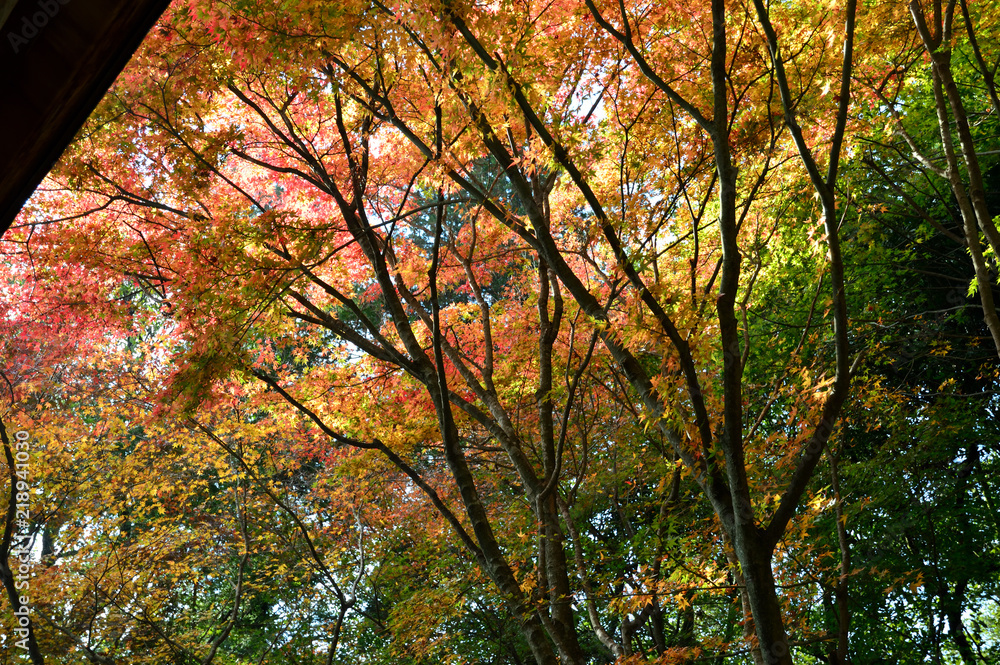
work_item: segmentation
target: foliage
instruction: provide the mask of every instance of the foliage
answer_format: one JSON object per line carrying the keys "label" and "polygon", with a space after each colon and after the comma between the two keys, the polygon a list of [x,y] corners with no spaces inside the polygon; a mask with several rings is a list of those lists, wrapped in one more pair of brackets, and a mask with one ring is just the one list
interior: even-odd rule
{"label": "foliage", "polygon": [[[630,3],[288,2],[174,2],[5,239],[3,368],[9,391],[2,422],[31,436],[31,630],[34,662],[153,663],[752,663],[985,662],[996,657],[997,442],[994,331],[996,171],[991,150],[999,107],[990,71],[992,6],[854,3]],[[9,514],[0,577],[13,583]],[[13,660],[14,613],[0,651]],[[4,485],[13,506],[18,481],[12,465]],[[974,119],[953,132],[947,117]]]}

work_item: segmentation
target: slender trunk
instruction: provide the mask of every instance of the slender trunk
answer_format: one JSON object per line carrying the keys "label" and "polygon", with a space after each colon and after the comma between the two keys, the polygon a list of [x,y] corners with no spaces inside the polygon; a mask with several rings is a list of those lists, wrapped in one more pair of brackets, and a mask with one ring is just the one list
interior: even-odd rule
{"label": "slender trunk", "polygon": [[966,168],[969,181],[968,192],[978,222],[993,250],[1000,255],[1000,235],[987,208],[984,183],[975,143],[965,108],[952,72],[950,50],[943,50],[933,54],[934,68],[940,79],[955,121],[961,152]]}
{"label": "slender trunk", "polygon": [[573,524],[568,506],[562,500],[557,498],[557,502],[566,524],[573,547],[575,563],[579,580],[584,593],[584,599],[588,616],[592,629],[600,642],[617,658],[626,655],[623,645],[617,643],[601,622],[594,597],[594,593],[587,577],[585,557],[578,532]]}
{"label": "slender trunk", "polygon": [[[449,399],[442,344],[443,334],[441,330],[437,280],[439,257],[445,214],[444,192],[439,188],[433,253],[429,274],[432,326],[433,366],[427,359],[419,345],[409,349],[414,356],[420,359],[426,374],[424,383],[435,405],[446,461],[460,494],[465,511],[480,549],[485,570],[501,590],[514,613],[522,622],[522,631],[539,665],[556,665],[557,659],[547,638],[542,615],[534,611],[527,602],[496,538],[464,453]],[[441,108],[436,106],[436,134],[437,152],[440,157],[443,141]],[[558,642],[560,635],[552,634],[562,652],[565,647]],[[397,328],[405,323],[396,319]]]}
{"label": "slender trunk", "polygon": [[933,602],[929,600],[928,605],[927,620],[929,637],[933,646],[933,662],[937,665],[941,665],[942,661],[942,657],[939,633],[935,621],[935,614],[933,610]]}
{"label": "slender trunk", "polygon": [[995,79],[994,72],[986,62],[978,43],[971,15],[968,8],[968,4],[967,0],[959,0],[970,44],[972,46],[978,70],[988,91],[993,108],[996,113],[1000,116],[1000,96],[998,96]]}
{"label": "slender trunk", "polygon": [[666,651],[667,647],[664,629],[663,613],[658,598],[654,597],[650,610],[651,614],[650,619],[650,635],[656,650],[656,654],[662,654]]}
{"label": "slender trunk", "polygon": [[849,592],[848,586],[851,563],[851,554],[843,511],[843,503],[840,488],[838,466],[839,459],[831,453],[830,457],[831,467],[831,483],[834,494],[836,526],[841,557],[840,572],[835,590],[838,626],[838,634],[837,647],[833,661],[837,665],[847,665],[850,661],[848,651],[848,643],[850,623]]}
{"label": "slender trunk", "polygon": [[932,82],[939,127],[946,159],[946,175],[961,212],[967,244],[974,268],[977,287],[983,308],[984,318],[990,331],[999,357],[1000,355],[1000,317],[997,312],[993,295],[993,282],[981,246],[979,227],[976,219],[977,215],[961,179],[957,158],[952,139],[947,105],[944,96],[939,71],[936,67],[932,72]]}
{"label": "slender trunk", "polygon": [[[734,582],[738,591],[743,618],[741,622],[743,638],[748,642],[752,643],[756,631],[745,579],[735,553],[730,547],[731,541],[724,544],[724,548]],[[755,665],[764,665],[764,661],[759,644],[752,648],[751,652]]]}
{"label": "slender trunk", "polygon": [[[977,661],[971,644],[967,636],[962,616],[966,599],[968,584],[968,575],[959,567],[954,593],[948,593],[946,588],[941,596],[942,606],[949,625],[949,632],[965,665],[975,665]],[[980,457],[978,441],[974,440],[969,443],[966,453],[966,460],[958,471],[956,483],[955,513],[958,517],[959,526],[962,537],[960,548],[960,554],[963,560],[972,560],[976,557],[969,540],[971,527],[969,517],[965,505],[970,483],[970,476],[976,472]]]}
{"label": "slender trunk", "polygon": [[947,593],[941,597],[945,616],[948,621],[949,633],[965,665],[979,665],[966,634],[961,614],[961,601],[954,598],[946,599]]}
{"label": "slender trunk", "polygon": [[[539,375],[536,403],[538,411],[545,483],[539,494],[534,499],[535,512],[540,525],[539,559],[538,572],[541,592],[547,592],[548,608],[553,629],[559,633],[559,637],[553,636],[565,651],[564,657],[576,662],[586,661],[577,636],[569,582],[569,573],[562,529],[555,497],[561,470],[561,450],[556,439],[552,393],[552,364],[553,346],[557,338],[562,318],[563,301],[555,276],[550,276],[547,264],[541,260],[539,267],[539,297],[537,305],[539,320]],[[544,209],[544,193],[536,183],[535,187],[536,203]],[[554,310],[551,317],[549,311],[550,299]]]}
{"label": "slender trunk", "polygon": [[14,614],[15,632],[19,641],[24,640],[32,665],[44,665],[44,659],[37,642],[27,603],[27,591],[20,582],[16,582],[10,564],[10,560],[13,531],[17,509],[18,479],[14,457],[5,424],[0,419],[0,436],[8,469],[10,486],[8,503],[5,515],[4,529],[0,543],[0,576]]}
{"label": "slender trunk", "polygon": [[572,605],[572,592],[569,585],[568,566],[564,543],[565,539],[559,524],[555,496],[549,495],[543,502],[545,565],[545,574],[548,584],[550,611],[554,628],[561,634],[560,641],[567,646],[568,654],[574,661],[584,662],[586,658],[580,646],[575,626],[575,618]]}
{"label": "slender trunk", "polygon": [[[993,299],[992,284],[980,246],[980,230],[984,233],[994,252],[1000,255],[1000,235],[987,208],[984,183],[976,149],[966,110],[952,72],[951,61],[952,30],[955,4],[950,2],[944,13],[938,0],[930,25],[919,0],[910,0],[910,13],[926,52],[931,57],[935,102],[941,136],[947,159],[947,177],[961,209],[966,237],[975,268],[977,284],[984,310],[984,315],[1000,357],[1000,322]],[[968,185],[962,183],[952,138],[948,114],[950,108],[959,139],[959,148],[967,171]],[[975,38],[970,24],[969,35]]]}

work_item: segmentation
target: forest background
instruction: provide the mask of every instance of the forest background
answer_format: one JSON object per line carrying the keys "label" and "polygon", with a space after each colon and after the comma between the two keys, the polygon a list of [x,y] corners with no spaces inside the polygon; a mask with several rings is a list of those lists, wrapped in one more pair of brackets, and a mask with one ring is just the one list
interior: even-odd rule
{"label": "forest background", "polygon": [[1000,617],[997,255],[1000,8],[988,1],[923,2],[714,0],[703,2],[349,0],[343,3],[188,0],[174,2],[0,244],[5,523],[0,542],[0,578],[5,586],[0,661],[43,663],[537,663],[994,663],[1000,661]]}

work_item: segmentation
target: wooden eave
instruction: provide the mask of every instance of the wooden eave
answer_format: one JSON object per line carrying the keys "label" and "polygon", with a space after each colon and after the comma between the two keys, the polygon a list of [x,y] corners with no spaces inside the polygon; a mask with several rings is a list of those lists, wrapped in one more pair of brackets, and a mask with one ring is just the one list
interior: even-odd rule
{"label": "wooden eave", "polygon": [[0,0],[0,235],[7,230],[24,203],[48,172],[123,68],[155,22],[169,4],[169,0]]}

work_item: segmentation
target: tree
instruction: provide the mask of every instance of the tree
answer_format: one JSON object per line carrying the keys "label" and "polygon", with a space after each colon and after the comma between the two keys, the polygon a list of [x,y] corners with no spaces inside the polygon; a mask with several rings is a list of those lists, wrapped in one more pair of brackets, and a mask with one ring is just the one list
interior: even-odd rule
{"label": "tree", "polygon": [[[413,661],[498,655],[512,662],[571,663],[732,655],[745,647],[756,662],[791,663],[793,649],[837,641],[821,654],[848,663],[850,553],[838,472],[846,447],[831,455],[833,489],[815,486],[824,450],[834,437],[870,331],[855,319],[868,286],[849,271],[840,237],[859,255],[865,226],[841,165],[870,119],[851,81],[870,80],[907,36],[893,7],[713,2],[709,8],[596,2],[474,6],[457,3],[218,3],[207,0],[173,8],[103,104],[22,219],[39,272],[156,332],[157,341],[118,339],[150,350],[142,400],[158,395],[152,419],[131,412],[118,436],[142,425],[141,439],[173,446],[165,421],[223,457],[181,455],[180,478],[142,510],[144,523],[185,523],[162,502],[195,502],[201,520],[237,524],[196,566],[230,569],[232,582],[210,579],[207,605],[183,597],[201,584],[195,568],[182,575],[180,597],[150,581],[121,587],[135,598],[114,610],[109,591],[90,616],[107,618],[106,635],[144,636],[179,659],[268,656],[248,625],[277,626],[277,607],[313,608],[305,588],[320,579],[332,608],[296,623],[297,654],[323,635],[327,663],[336,660],[342,635],[352,635]],[[254,574],[295,568],[288,585],[304,595],[276,597]],[[888,22],[900,31],[890,43],[858,26]],[[356,507],[353,522],[342,510],[328,534],[326,512],[335,501]],[[814,611],[817,596],[836,595],[836,620]],[[126,498],[112,495],[130,532],[140,530]],[[133,611],[144,588],[161,605],[145,614]],[[364,485],[357,507],[337,488]],[[252,533],[263,523],[281,535],[277,541]],[[420,525],[427,533],[400,533],[392,523]],[[192,538],[206,538],[202,523],[184,526]],[[232,510],[215,495],[232,492]]]}
{"label": "tree", "polygon": [[[951,191],[962,226],[956,234],[950,221],[933,219],[926,211],[920,211],[932,228],[967,248],[974,268],[974,282],[995,347],[1000,355],[1000,324],[995,305],[995,261],[1000,239],[987,199],[985,169],[993,160],[982,153],[981,143],[995,125],[995,119],[989,117],[991,111],[1000,115],[1000,104],[994,79],[995,65],[991,66],[992,50],[982,51],[977,34],[983,24],[990,25],[996,20],[988,7],[974,18],[967,1],[943,3],[936,0],[925,4],[914,0],[908,5],[916,35],[916,44],[905,41],[890,60],[891,68],[886,76],[871,77],[868,86],[895,117],[893,128],[906,147],[894,147],[927,180],[942,180]],[[916,112],[905,114],[920,123],[920,130],[933,127],[935,136],[908,129],[899,108],[907,104],[917,106]],[[919,67],[921,63],[930,65],[926,73],[932,94],[928,101],[925,76],[903,76],[908,70]],[[912,192],[904,192],[897,187],[905,200],[913,204]],[[957,52],[965,61],[955,66],[952,55]],[[983,238],[990,251],[983,253]],[[934,145],[934,153],[927,149],[927,143]],[[876,166],[884,176],[885,167]],[[924,85],[924,91],[913,89]],[[964,27],[965,35],[957,34]],[[967,89],[965,96],[959,86]]]}

